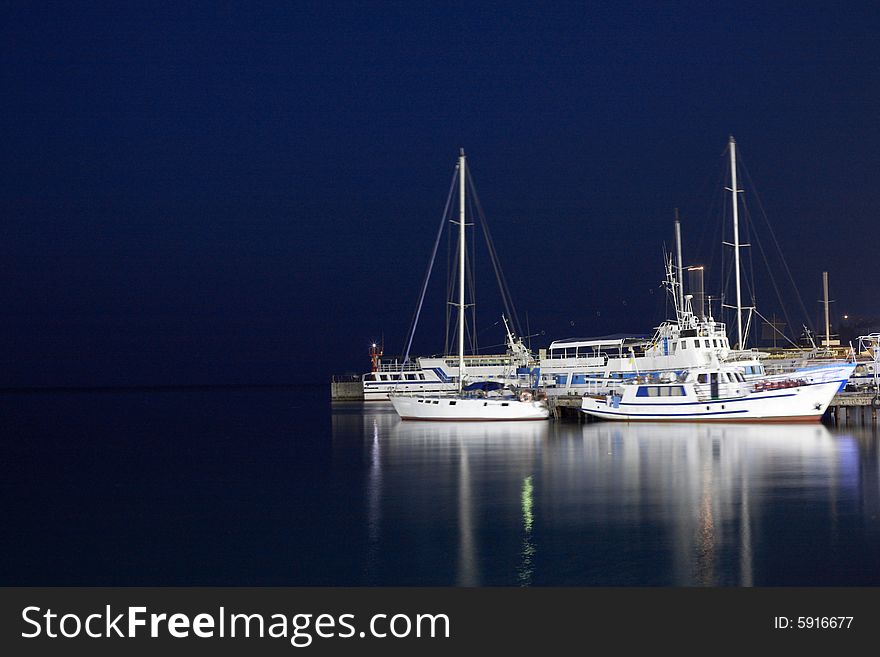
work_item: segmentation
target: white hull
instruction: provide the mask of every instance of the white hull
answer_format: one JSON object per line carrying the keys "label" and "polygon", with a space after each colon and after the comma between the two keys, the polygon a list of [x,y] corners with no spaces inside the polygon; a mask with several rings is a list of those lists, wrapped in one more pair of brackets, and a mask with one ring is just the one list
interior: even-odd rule
{"label": "white hull", "polygon": [[549,411],[545,402],[539,401],[521,401],[515,398],[475,398],[452,396],[440,396],[404,395],[392,394],[389,399],[402,420],[451,421],[512,421],[545,420],[549,417]]}
{"label": "white hull", "polygon": [[[851,374],[854,365],[845,365],[833,368],[820,368],[812,378],[809,371],[801,371],[803,384],[789,387],[772,387],[755,392],[753,387],[741,394],[722,394],[716,399],[707,394],[707,387],[692,383],[677,383],[667,386],[651,385],[645,386],[627,385],[620,397],[616,398],[611,394],[601,397],[583,397],[581,410],[589,415],[606,420],[629,421],[662,421],[785,422],[818,421]],[[672,396],[649,396],[638,393],[641,388],[646,393],[652,388],[679,388],[683,394]]]}
{"label": "white hull", "polygon": [[375,401],[389,401],[389,395],[395,392],[403,394],[428,394],[451,393],[457,391],[457,382],[447,383],[438,381],[436,382],[426,382],[394,384],[393,383],[385,384],[380,383],[371,385],[364,384],[364,401],[372,402]]}

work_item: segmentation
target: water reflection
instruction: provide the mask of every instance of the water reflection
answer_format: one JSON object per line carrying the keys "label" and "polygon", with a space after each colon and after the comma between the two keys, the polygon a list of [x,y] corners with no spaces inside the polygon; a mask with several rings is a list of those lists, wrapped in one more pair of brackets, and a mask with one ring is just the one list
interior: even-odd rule
{"label": "water reflection", "polygon": [[532,511],[533,505],[533,496],[532,475],[530,475],[523,480],[522,500],[524,537],[522,544],[522,561],[518,573],[519,582],[521,586],[529,586],[532,580],[533,560],[535,553],[535,548],[532,535],[533,515]]}
{"label": "water reflection", "polygon": [[[648,511],[655,521],[663,522],[669,533],[672,585],[714,585],[723,584],[747,586],[753,585],[753,531],[761,526],[761,505],[772,502],[774,496],[804,481],[828,482],[827,491],[832,497],[839,477],[834,459],[839,443],[822,424],[771,426],[764,425],[600,423],[583,426],[584,446],[593,451],[578,467],[613,493],[604,503],[624,514],[622,521],[636,524]],[[603,464],[600,451],[607,448],[613,467]]]}
{"label": "water reflection", "polygon": [[[392,409],[381,407],[333,415],[334,456],[338,464],[358,458],[364,462],[365,518],[370,583],[476,586],[481,585],[764,585],[776,583],[880,583],[880,521],[877,517],[880,496],[876,436],[832,432],[822,425],[615,424],[400,422]],[[844,565],[841,556],[857,560]]]}

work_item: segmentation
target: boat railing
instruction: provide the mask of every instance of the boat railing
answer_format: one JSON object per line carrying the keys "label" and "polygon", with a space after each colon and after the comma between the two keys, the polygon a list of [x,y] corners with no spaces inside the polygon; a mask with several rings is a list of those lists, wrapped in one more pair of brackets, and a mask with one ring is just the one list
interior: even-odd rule
{"label": "boat railing", "polygon": [[742,349],[738,350],[730,349],[725,360],[729,362],[734,361],[757,360],[765,358],[768,354],[755,349]]}
{"label": "boat railing", "polygon": [[396,361],[392,361],[394,362],[379,363],[377,371],[382,372],[408,372],[417,371],[421,369],[420,365],[416,362],[411,361],[404,364]]}
{"label": "boat railing", "polygon": [[735,394],[731,394],[731,390],[727,384],[720,385],[714,392],[712,383],[699,384],[694,384],[694,391],[698,401],[702,402],[713,401],[722,401],[728,399],[737,399],[744,396],[742,392]]}
{"label": "boat railing", "polygon": [[362,375],[356,374],[339,374],[331,376],[331,383],[345,383],[360,382],[362,379]]}
{"label": "boat railing", "polygon": [[767,379],[756,381],[752,387],[753,392],[761,392],[805,386],[809,383],[804,378],[786,378],[784,379]]}

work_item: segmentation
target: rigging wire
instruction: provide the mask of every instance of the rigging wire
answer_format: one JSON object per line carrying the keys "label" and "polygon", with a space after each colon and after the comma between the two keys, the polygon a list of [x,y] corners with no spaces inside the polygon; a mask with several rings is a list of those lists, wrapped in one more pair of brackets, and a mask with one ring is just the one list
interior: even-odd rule
{"label": "rigging wire", "polygon": [[[779,284],[774,275],[768,254],[761,240],[758,225],[754,219],[754,214],[746,201],[747,197],[743,195],[742,210],[742,224],[745,235],[745,243],[740,246],[752,246],[752,239],[759,250],[778,302],[788,326],[794,327]],[[794,291],[801,310],[808,323],[810,322],[801,297],[778,241],[764,209],[753,180],[742,156],[742,149],[737,147],[737,163],[738,173],[747,181],[751,196],[753,196],[784,268]],[[757,311],[757,286],[755,280],[754,258],[750,250],[746,264],[747,276],[744,281],[747,293],[751,303],[751,311],[766,321],[766,318]],[[725,249],[722,249],[722,289],[721,294],[722,308],[727,308],[729,312],[734,308],[727,300],[729,296],[726,291],[730,288],[733,271],[733,258],[727,258]],[[723,224],[726,231],[730,216],[728,215],[729,203],[724,203]],[[732,313],[728,312],[724,317],[727,322]],[[774,325],[773,330],[778,331]]]}
{"label": "rigging wire", "polygon": [[[445,326],[445,333],[444,354],[450,354],[451,344],[450,340],[455,338],[450,336],[450,325],[452,309],[451,301],[454,282],[453,275],[454,268],[451,266],[452,258],[452,242],[451,231],[447,231],[447,237],[446,241],[447,245],[447,279],[446,294],[444,298],[446,319]],[[451,217],[447,217],[445,221],[451,221]]]}
{"label": "rigging wire", "polygon": [[[744,224],[745,230],[745,246],[749,247],[747,254],[747,269],[746,288],[750,302],[750,312],[744,337],[743,339],[745,345],[748,341],[748,335],[752,327],[752,315],[757,307],[754,268],[754,260],[751,246],[753,235],[753,226],[750,213],[747,205],[745,192],[743,192],[742,203]],[[759,242],[756,232],[754,235],[755,242]]]}
{"label": "rigging wire", "polygon": [[[466,259],[466,264],[468,275],[468,283],[472,308],[471,313],[472,328],[471,329],[471,350],[472,354],[478,354],[477,330],[476,307],[476,231],[472,229],[471,234],[470,257]],[[469,216],[474,217],[473,198],[467,198]]]}
{"label": "rigging wire", "polygon": [[449,211],[455,185],[459,173],[456,168],[456,172],[453,176],[447,198],[446,203],[436,237],[434,241],[431,257],[424,278],[416,310],[413,316],[407,338],[403,363],[407,364],[410,350],[416,327],[420,316],[425,295],[432,271],[438,248],[446,222],[446,218]]}
{"label": "rigging wire", "polygon": [[477,193],[471,173],[467,171],[467,178],[474,201],[489,253],[490,258],[507,315],[513,324],[517,335],[523,335],[521,324],[501,266],[490,230]]}
{"label": "rigging wire", "polygon": [[761,215],[766,223],[769,232],[778,253],[781,261],[795,294],[797,300],[804,317],[812,331],[812,323],[807,312],[801,296],[790,269],[785,259],[780,245],[770,222],[765,211],[756,187],[752,180],[748,170],[743,162],[742,169],[752,190]]}
{"label": "rigging wire", "polygon": [[[466,169],[466,183],[471,192],[467,202],[471,216],[479,219],[506,313],[519,336],[523,334],[519,320],[497,253],[470,171]],[[414,336],[421,312],[442,236],[447,223],[454,222],[451,213],[451,203],[456,184],[459,180],[460,171],[457,165],[452,179],[444,210],[434,243],[430,260],[422,285],[416,310],[413,316],[407,336],[403,363],[408,362]],[[471,233],[470,256],[465,259],[465,281],[472,301],[471,306],[473,310],[471,323],[465,322],[466,334],[470,339],[472,353],[478,353],[478,337],[475,300],[476,296],[476,281],[474,261],[476,256],[476,237]],[[446,311],[445,352],[449,354],[451,344],[458,339],[457,321],[455,329],[450,331],[453,304],[449,300],[458,281],[457,268],[451,266],[452,258],[452,241],[451,231],[447,231],[447,250]],[[455,240],[457,253],[460,246],[461,236]],[[460,308],[458,312],[466,312]]]}
{"label": "rigging wire", "polygon": [[754,311],[757,316],[765,321],[766,324],[770,326],[773,330],[784,338],[788,342],[795,347],[799,346],[787,336],[786,336],[784,332],[778,330],[774,322],[772,322],[765,317],[755,308]]}
{"label": "rigging wire", "polygon": [[[784,317],[789,327],[793,327],[787,308],[783,301],[781,291],[777,283],[776,279],[771,272],[769,259],[758,234],[755,230],[752,236],[753,237],[767,269],[769,273],[770,281],[775,291]],[[755,312],[758,314],[756,309]]]}

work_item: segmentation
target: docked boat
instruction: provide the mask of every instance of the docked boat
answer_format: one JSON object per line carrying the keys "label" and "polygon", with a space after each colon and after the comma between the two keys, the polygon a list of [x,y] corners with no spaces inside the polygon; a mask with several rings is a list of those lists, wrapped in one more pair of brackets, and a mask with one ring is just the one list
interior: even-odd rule
{"label": "docked boat", "polygon": [[517,391],[514,387],[503,384],[487,382],[481,382],[463,387],[462,392],[448,395],[402,394],[393,392],[390,397],[392,404],[402,419],[407,420],[451,421],[523,421],[544,420],[549,419],[549,411],[545,398],[541,393],[525,389]]}
{"label": "docked boat", "polygon": [[[584,396],[581,405],[581,411],[597,418],[628,421],[723,421],[794,422],[819,420],[837,393],[843,389],[856,367],[855,363],[839,360],[801,367],[769,376],[760,360],[763,354],[743,348],[751,316],[747,320],[744,328],[739,251],[738,194],[735,140],[731,136],[729,143],[733,229],[735,301],[735,349],[730,348],[724,325],[706,320],[698,321],[689,307],[689,299],[674,279],[670,285],[678,313],[677,321],[665,329],[662,325],[648,349],[656,356],[661,343],[664,357],[683,354],[689,347],[700,349],[689,352],[706,362],[680,371],[671,368],[657,370],[658,361],[646,361],[651,370],[638,372],[613,385]],[[681,269],[680,240],[677,232],[679,269]]]}
{"label": "docked boat", "polygon": [[875,395],[874,406],[880,405],[880,333],[872,333],[864,336],[859,336],[857,350],[858,358],[855,370],[849,382],[853,390],[864,391],[873,391]]}
{"label": "docked boat", "polygon": [[402,420],[456,421],[518,421],[545,420],[550,417],[546,401],[535,391],[521,388],[508,382],[481,381],[466,383],[468,375],[464,344],[465,334],[466,241],[465,231],[466,223],[465,209],[466,175],[466,159],[462,150],[458,159],[457,174],[459,186],[459,254],[458,289],[458,375],[455,382],[456,388],[453,393],[447,394],[394,390],[389,393],[389,400]]}
{"label": "docked boat", "polygon": [[743,374],[746,379],[764,377],[763,353],[753,350],[732,349],[727,336],[725,324],[717,321],[702,307],[693,308],[693,295],[685,295],[671,258],[666,264],[665,285],[671,295],[676,314],[674,319],[665,321],[658,326],[650,338],[622,334],[586,339],[562,340],[553,342],[539,361],[543,383],[548,395],[580,395],[599,392],[620,382],[646,376],[678,378],[685,370],[698,367],[726,367]]}
{"label": "docked boat", "polygon": [[[730,188],[733,220],[733,242],[724,244],[734,247],[736,305],[724,306],[736,310],[733,335],[728,339],[726,325],[714,319],[703,301],[702,284],[703,267],[688,268],[698,281],[696,298],[684,292],[680,228],[677,214],[675,224],[676,262],[670,256],[667,261],[665,285],[672,299],[675,318],[661,323],[650,338],[620,335],[589,339],[555,341],[540,358],[540,369],[548,395],[601,395],[619,384],[639,379],[678,380],[689,371],[701,368],[716,372],[720,377],[741,376],[743,381],[763,385],[776,385],[778,381],[808,377],[818,382],[848,363],[840,358],[807,358],[773,359],[768,353],[744,347],[753,313],[745,317],[743,311],[756,309],[743,307],[740,277],[738,211],[738,190],[735,140],[731,136],[729,143],[731,182]],[[865,379],[871,364],[866,364],[858,370],[861,379]]]}
{"label": "docked boat", "polygon": [[[427,394],[453,393],[458,391],[459,361],[458,356],[443,356],[419,357],[412,361],[403,363],[396,360],[390,362],[381,360],[381,354],[375,345],[371,348],[372,370],[362,376],[363,395],[365,401],[388,401],[390,393],[395,392],[403,394],[416,393]],[[531,353],[520,338],[513,335],[506,318],[503,318],[507,335],[507,352],[503,354],[465,354],[465,367],[470,381],[500,383],[514,385],[530,385],[536,363]]]}
{"label": "docked boat", "polygon": [[843,388],[855,368],[854,362],[799,370],[791,374],[748,381],[744,375],[729,368],[695,368],[682,373],[677,378],[643,377],[621,383],[602,394],[583,396],[581,410],[586,414],[606,420],[629,421],[663,421],[786,422],[819,421],[837,392]]}

